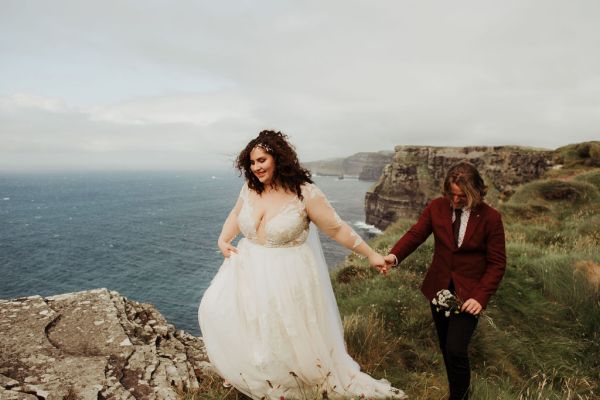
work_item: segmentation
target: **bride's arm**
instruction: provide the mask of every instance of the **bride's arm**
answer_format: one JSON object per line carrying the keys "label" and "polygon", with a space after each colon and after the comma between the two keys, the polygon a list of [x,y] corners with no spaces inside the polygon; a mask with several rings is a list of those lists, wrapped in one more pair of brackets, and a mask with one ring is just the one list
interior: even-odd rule
{"label": "bride's arm", "polygon": [[223,225],[221,233],[218,239],[218,246],[223,255],[227,258],[231,255],[231,252],[237,253],[237,249],[231,243],[232,240],[236,238],[240,231],[238,223],[238,215],[243,204],[243,200],[241,196],[240,196],[234,207],[229,214]]}
{"label": "bride's arm", "polygon": [[363,256],[368,258],[371,265],[378,266],[386,265],[383,257],[374,251],[347,223],[342,220],[321,191],[315,185],[308,185],[303,194],[309,219],[322,231],[334,240],[343,246]]}

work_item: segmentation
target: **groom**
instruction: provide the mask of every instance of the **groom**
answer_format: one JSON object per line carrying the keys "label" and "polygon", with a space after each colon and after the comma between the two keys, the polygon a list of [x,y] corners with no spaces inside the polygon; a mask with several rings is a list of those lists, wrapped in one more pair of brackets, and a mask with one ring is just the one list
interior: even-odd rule
{"label": "groom", "polygon": [[388,268],[395,266],[407,257],[433,233],[435,241],[433,259],[420,289],[430,302],[439,290],[448,289],[463,303],[459,314],[452,314],[447,318],[442,310],[438,312],[432,303],[431,310],[437,332],[449,382],[450,400],[468,399],[470,380],[470,367],[467,349],[478,320],[478,315],[486,306],[490,298],[495,292],[504,274],[506,263],[504,230],[500,214],[494,209],[483,202],[487,189],[477,169],[470,163],[463,161],[452,166],[447,173],[443,187],[443,197],[436,198],[428,204],[417,222],[397,242],[386,259],[386,266],[380,269],[385,274]]}

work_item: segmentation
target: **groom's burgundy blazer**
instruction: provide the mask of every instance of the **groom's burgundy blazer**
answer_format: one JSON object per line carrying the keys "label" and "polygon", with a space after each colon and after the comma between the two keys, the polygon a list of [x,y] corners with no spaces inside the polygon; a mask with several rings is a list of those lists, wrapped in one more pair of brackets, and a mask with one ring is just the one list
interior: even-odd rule
{"label": "groom's burgundy blazer", "polygon": [[455,287],[457,296],[463,301],[473,297],[485,308],[491,295],[495,293],[506,267],[505,238],[501,216],[496,210],[484,203],[471,210],[462,245],[458,248],[455,243],[452,225],[452,208],[450,200],[444,196],[431,201],[426,207],[416,224],[400,238],[391,251],[400,262],[409,255],[433,233],[435,241],[433,259],[421,287],[423,294],[431,301],[439,290],[447,289],[452,281]]}

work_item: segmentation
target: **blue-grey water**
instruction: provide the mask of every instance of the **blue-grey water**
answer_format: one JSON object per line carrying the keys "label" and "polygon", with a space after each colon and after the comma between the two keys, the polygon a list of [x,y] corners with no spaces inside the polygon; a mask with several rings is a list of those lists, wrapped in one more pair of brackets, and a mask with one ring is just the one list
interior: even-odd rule
{"label": "blue-grey water", "polygon": [[[134,301],[153,303],[170,323],[195,335],[201,334],[197,323],[197,308],[201,297],[222,262],[216,243],[224,220],[237,199],[243,181],[232,171],[208,171],[204,172],[151,172],[20,174],[0,174],[0,299],[34,295],[46,296],[103,287],[117,291]],[[333,177],[316,177],[315,182],[325,193],[342,218],[348,222],[365,238],[372,236],[373,229],[364,224],[364,194],[372,183],[349,179],[339,180]],[[323,244],[326,258],[331,268],[343,260],[348,251],[325,237]]]}

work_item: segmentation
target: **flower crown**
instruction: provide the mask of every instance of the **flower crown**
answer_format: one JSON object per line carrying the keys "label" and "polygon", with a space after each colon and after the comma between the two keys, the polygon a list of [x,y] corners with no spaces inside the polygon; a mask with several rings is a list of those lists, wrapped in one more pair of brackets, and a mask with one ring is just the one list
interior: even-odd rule
{"label": "flower crown", "polygon": [[271,153],[273,152],[272,148],[268,145],[264,143],[258,143],[254,146],[253,150],[254,149],[258,147],[259,147],[266,151],[267,152]]}

